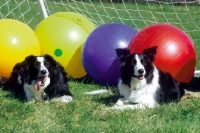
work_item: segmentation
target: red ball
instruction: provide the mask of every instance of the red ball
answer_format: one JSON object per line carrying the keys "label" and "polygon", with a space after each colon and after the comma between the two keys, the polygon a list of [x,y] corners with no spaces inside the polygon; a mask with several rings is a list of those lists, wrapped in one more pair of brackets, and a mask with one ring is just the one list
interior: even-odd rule
{"label": "red ball", "polygon": [[187,35],[187,34],[178,28],[174,26],[167,24],[155,24],[145,28],[139,32],[138,33],[131,41],[129,45],[129,50],[130,48],[131,53],[142,53],[144,49],[147,49],[153,46],[158,46],[154,61],[155,66],[159,68],[161,70],[165,72],[169,72],[177,81],[185,83],[189,83],[192,78],[194,74],[196,63],[197,58],[196,53],[196,51],[192,41],[191,40]]}

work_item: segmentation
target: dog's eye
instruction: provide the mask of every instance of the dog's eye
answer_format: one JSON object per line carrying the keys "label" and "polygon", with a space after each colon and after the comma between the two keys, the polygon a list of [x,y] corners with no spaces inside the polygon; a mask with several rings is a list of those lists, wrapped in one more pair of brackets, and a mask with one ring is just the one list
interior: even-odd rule
{"label": "dog's eye", "polygon": [[134,60],[133,59],[131,63],[133,64],[131,65],[135,65],[137,63],[135,59]]}
{"label": "dog's eye", "polygon": [[33,65],[35,67],[37,67],[41,64],[39,62],[35,62]]}
{"label": "dog's eye", "polygon": [[48,67],[50,65],[46,62],[44,62],[44,66]]}
{"label": "dog's eye", "polygon": [[142,58],[141,62],[144,66],[146,63],[147,62],[143,59]]}

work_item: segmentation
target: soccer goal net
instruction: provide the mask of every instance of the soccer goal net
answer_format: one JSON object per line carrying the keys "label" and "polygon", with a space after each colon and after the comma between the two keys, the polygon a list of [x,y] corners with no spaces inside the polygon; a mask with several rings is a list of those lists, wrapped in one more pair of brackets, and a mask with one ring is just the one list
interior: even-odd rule
{"label": "soccer goal net", "polygon": [[[97,26],[107,23],[121,23],[126,24],[138,30],[140,30],[149,25],[159,23],[168,23],[176,26],[185,31],[190,37],[194,43],[198,53],[200,52],[198,48],[200,45],[200,0],[4,0],[0,0],[0,19],[10,18],[14,19],[19,20],[27,24],[34,29],[41,20],[46,16],[53,14],[57,12],[74,12],[79,13],[86,17],[91,21]],[[43,6],[42,11],[41,9],[41,5]],[[40,2],[42,1],[42,5]]]}

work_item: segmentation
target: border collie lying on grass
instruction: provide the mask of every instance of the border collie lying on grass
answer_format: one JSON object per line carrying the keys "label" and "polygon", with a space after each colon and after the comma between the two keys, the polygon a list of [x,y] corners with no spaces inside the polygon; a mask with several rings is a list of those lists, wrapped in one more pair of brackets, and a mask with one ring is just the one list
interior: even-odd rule
{"label": "border collie lying on grass", "polygon": [[[66,103],[72,101],[73,99],[71,92],[69,90],[67,75],[67,73],[65,72],[63,67],[49,55],[39,56],[35,56],[31,55],[27,57],[26,57],[24,61],[15,65],[12,72],[11,77],[2,85],[4,90],[10,90],[15,92],[15,93],[24,91],[27,101],[28,102],[35,101],[39,101],[43,102],[51,100],[56,101],[60,101]],[[4,79],[5,82],[5,78],[0,78]]]}
{"label": "border collie lying on grass", "polygon": [[[172,76],[168,73],[163,72],[156,67],[153,63],[154,57],[156,53],[157,47],[157,46],[144,50],[142,54],[138,53],[130,54],[130,51],[127,49],[116,49],[116,52],[118,56],[120,64],[120,73],[121,73],[118,85],[118,89],[120,94],[123,98],[119,98],[115,105],[110,108],[111,109],[117,109],[121,110],[128,109],[144,109],[145,107],[152,108],[153,108],[162,103],[174,102],[178,102],[180,99],[184,94],[184,87],[186,87],[186,84],[177,82]],[[108,92],[108,90],[98,90],[94,91],[85,93],[88,94],[92,95],[101,93]]]}
{"label": "border collie lying on grass", "polygon": [[[138,108],[142,109],[146,107],[153,108],[157,105],[161,103],[176,102],[178,102],[180,99],[184,94],[184,90],[183,86],[186,84],[177,82],[172,76],[168,73],[163,72],[156,67],[153,63],[154,57],[156,53],[157,46],[144,50],[142,54],[134,53],[136,54],[130,54],[130,51],[127,49],[116,49],[117,54],[119,58],[121,66],[120,65],[120,70],[121,74],[118,86],[120,94],[124,98],[119,98],[115,106],[111,107],[113,108],[126,109],[126,108],[133,109]],[[126,102],[130,102],[137,103],[134,105],[130,105],[132,104],[127,105],[123,104]]]}

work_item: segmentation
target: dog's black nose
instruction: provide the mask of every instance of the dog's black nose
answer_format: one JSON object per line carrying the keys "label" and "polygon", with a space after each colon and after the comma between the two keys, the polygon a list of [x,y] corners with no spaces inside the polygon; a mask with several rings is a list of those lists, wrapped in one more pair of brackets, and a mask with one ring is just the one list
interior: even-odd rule
{"label": "dog's black nose", "polygon": [[144,70],[143,69],[139,69],[138,72],[139,74],[143,74],[144,72]]}
{"label": "dog's black nose", "polygon": [[41,70],[41,74],[44,75],[48,72],[45,70]]}

